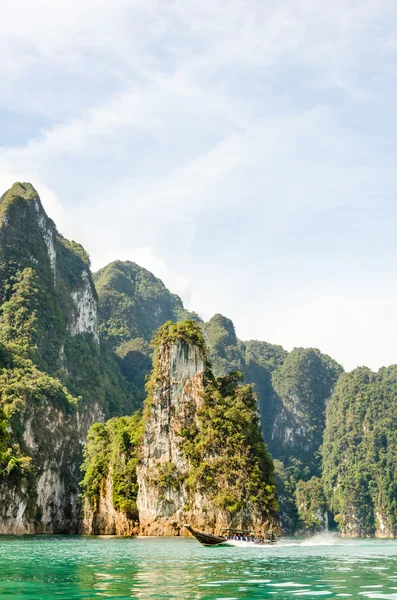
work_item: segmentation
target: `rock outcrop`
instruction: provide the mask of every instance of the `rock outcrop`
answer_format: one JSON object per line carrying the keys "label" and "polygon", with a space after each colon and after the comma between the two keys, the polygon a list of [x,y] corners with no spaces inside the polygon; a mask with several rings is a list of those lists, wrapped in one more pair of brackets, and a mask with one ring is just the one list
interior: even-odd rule
{"label": "rock outcrop", "polygon": [[137,502],[142,533],[150,535],[175,535],[182,531],[183,522],[193,521],[197,526],[199,514],[207,527],[209,519],[213,528],[226,525],[220,514],[214,514],[213,508],[199,495],[188,490],[184,481],[189,475],[190,464],[182,449],[183,440],[182,431],[198,426],[197,413],[203,401],[204,386],[205,359],[201,348],[180,341],[174,344],[160,348],[158,358],[158,378],[150,400],[150,415],[147,421],[141,451],[141,464],[138,469],[138,478],[139,490]]}
{"label": "rock outcrop", "polygon": [[104,423],[97,423],[90,429],[84,453],[85,457],[83,465],[84,477],[82,483],[84,494],[84,516],[82,526],[82,531],[87,534],[105,534],[130,535],[139,532],[138,512],[136,503],[138,488],[136,471],[139,449],[142,439],[142,420],[140,410],[129,417],[112,418]]}
{"label": "rock outcrop", "polygon": [[135,520],[127,513],[116,508],[114,502],[114,484],[111,471],[100,483],[99,498],[95,508],[91,504],[86,498],[83,511],[84,515],[82,526],[82,532],[89,535],[108,535],[129,536],[139,534],[139,522]]}
{"label": "rock outcrop", "polygon": [[343,375],[339,380],[328,406],[323,448],[323,482],[328,502],[342,535],[349,537],[368,537],[391,538],[397,537],[396,471],[397,467],[397,407],[396,403],[397,389],[397,365],[374,372],[367,368],[361,367]]}
{"label": "rock outcrop", "polygon": [[208,363],[204,338],[198,324],[190,320],[174,324],[169,321],[159,329],[155,341],[153,372],[148,385],[148,395],[142,417],[139,411],[130,417],[123,417],[93,426],[89,433],[85,454],[83,487],[85,498],[84,530],[88,533],[135,532],[138,520],[141,535],[185,535],[183,524],[189,523],[195,527],[219,533],[224,526],[264,531],[270,526],[277,529],[275,486],[273,478],[273,465],[262,438],[257,403],[250,385],[241,385],[241,374],[235,372],[215,380]]}
{"label": "rock outcrop", "polygon": [[78,531],[81,515],[80,489],[82,450],[89,429],[94,422],[104,420],[109,413],[109,400],[117,404],[118,377],[122,378],[100,348],[98,333],[97,297],[91,274],[88,255],[80,245],[63,238],[45,212],[37,193],[30,184],[16,183],[0,200],[0,410],[4,410],[5,427],[8,434],[5,464],[0,463],[0,533],[65,533]]}
{"label": "rock outcrop", "polygon": [[[151,392],[146,409],[147,414],[137,474],[139,489],[137,502],[141,532],[148,535],[184,535],[183,524],[188,522],[196,527],[219,533],[223,527],[237,527],[261,531],[276,523],[274,491],[271,462],[261,438],[258,415],[250,386],[244,387],[238,384],[238,377],[232,376],[215,381],[208,367],[204,343],[199,327],[188,320],[186,324],[166,325],[160,330]],[[254,489],[253,470],[259,471],[260,489]],[[252,423],[251,433],[244,420],[248,417]],[[230,448],[240,442],[240,448],[234,447],[234,456],[230,454]],[[247,467],[244,473],[244,463],[243,454]]]}

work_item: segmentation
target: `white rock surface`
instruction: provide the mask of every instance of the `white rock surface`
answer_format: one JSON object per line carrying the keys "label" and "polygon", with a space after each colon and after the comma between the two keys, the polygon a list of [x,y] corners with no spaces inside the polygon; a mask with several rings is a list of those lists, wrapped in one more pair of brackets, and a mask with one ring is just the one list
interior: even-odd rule
{"label": "white rock surface", "polygon": [[34,205],[37,215],[38,223],[43,233],[43,237],[46,245],[50,263],[52,270],[54,274],[54,281],[56,276],[56,252],[54,242],[54,235],[53,228],[48,224],[47,219],[38,201],[34,199]]}
{"label": "white rock surface", "polygon": [[72,336],[83,333],[92,333],[95,339],[99,344],[98,324],[97,305],[87,270],[83,270],[81,275],[82,283],[81,287],[71,293],[72,298],[75,306],[75,310],[71,327]]}

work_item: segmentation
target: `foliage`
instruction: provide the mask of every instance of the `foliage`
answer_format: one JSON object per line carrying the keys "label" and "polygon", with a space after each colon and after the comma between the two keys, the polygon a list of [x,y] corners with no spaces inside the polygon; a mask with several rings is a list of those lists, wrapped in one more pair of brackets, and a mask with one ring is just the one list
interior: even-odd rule
{"label": "foliage", "polygon": [[169,488],[178,489],[181,479],[178,474],[177,469],[174,463],[170,462],[165,462],[157,465],[158,475],[157,473],[156,482],[159,486],[161,488],[165,490]]}
{"label": "foliage", "polygon": [[307,531],[313,532],[323,530],[326,523],[327,507],[327,503],[321,479],[314,476],[308,481],[298,481],[295,493],[297,507],[301,526]]}
{"label": "foliage", "polygon": [[2,408],[0,406],[0,483],[3,478],[8,478],[11,474],[15,475],[16,473],[23,476],[29,469],[31,458],[22,454],[18,445],[16,444],[10,445],[9,422]]}
{"label": "foliage", "polygon": [[23,271],[18,271],[10,283],[11,291],[9,300],[3,303],[0,309],[0,340],[2,351],[2,364],[0,368],[0,402],[8,418],[16,412],[21,412],[31,403],[40,403],[44,397],[50,397],[53,404],[66,409],[77,406],[77,399],[73,397],[59,379],[54,378],[37,368],[33,361],[36,357],[38,328],[38,320],[37,316],[40,298],[40,288],[35,270],[26,267]]}
{"label": "foliage", "polygon": [[152,340],[152,345],[154,349],[162,348],[166,348],[175,343],[182,342],[196,346],[204,352],[206,351],[205,339],[204,338],[199,325],[194,320],[188,320],[175,323],[168,321],[158,329]]}
{"label": "foliage", "polygon": [[[287,355],[281,368],[275,371],[273,377],[273,384],[278,395],[283,398],[287,408],[296,410],[294,399],[297,395],[300,399],[298,410],[307,415],[312,414],[313,410],[322,412],[325,400],[329,399],[330,393],[343,369],[339,364],[328,356],[313,348],[296,348]],[[323,400],[319,404],[318,399]]]}
{"label": "foliage", "polygon": [[295,532],[298,526],[298,510],[295,497],[296,489],[298,482],[307,480],[310,476],[310,470],[308,466],[304,467],[299,459],[293,458],[287,467],[278,459],[274,460],[274,471],[279,508],[280,520],[280,525],[282,532],[289,534]]}
{"label": "foliage", "polygon": [[29,359],[25,359],[14,354],[10,363],[7,368],[0,368],[0,402],[8,419],[17,412],[22,413],[29,404],[40,404],[44,398],[48,398],[53,405],[68,411],[73,410],[77,405],[78,399],[72,396],[67,389],[60,381],[39,370]]}
{"label": "foliage", "polygon": [[323,476],[325,490],[330,507],[341,530],[354,535],[372,535],[381,520],[389,534],[397,535],[397,484],[395,476],[397,468],[397,430],[395,426],[397,418],[397,366],[392,366],[375,373],[365,367],[361,367],[341,376],[328,406],[323,448]]}
{"label": "foliage", "polygon": [[149,342],[155,330],[168,320],[178,320],[179,314],[184,308],[179,297],[169,292],[162,282],[145,269],[129,261],[115,261],[99,271],[94,276],[95,283],[99,298],[100,333],[103,339],[115,349],[122,344],[135,338],[142,338]]}
{"label": "foliage", "polygon": [[11,290],[11,295],[8,301],[4,302],[1,307],[0,320],[0,340],[3,344],[9,342],[17,343],[21,351],[26,356],[30,356],[34,355],[37,348],[38,323],[37,312],[39,301],[39,287],[37,275],[33,269],[26,268],[22,271],[18,271],[15,276],[11,278],[10,284]]}
{"label": "foliage", "polygon": [[116,352],[120,358],[119,364],[121,371],[126,380],[136,386],[137,390],[144,390],[147,378],[152,368],[152,349],[149,343],[142,338],[135,338],[120,345]]}
{"label": "foliage", "polygon": [[244,342],[245,350],[245,359],[247,364],[253,362],[261,366],[269,372],[273,372],[277,368],[281,367],[288,353],[281,346],[255,340]]}
{"label": "foliage", "polygon": [[82,466],[84,478],[81,484],[84,494],[95,511],[100,497],[101,485],[109,476],[111,480],[113,492],[113,504],[116,509],[129,514],[130,518],[137,518],[137,511],[136,502],[138,490],[136,471],[138,456],[137,452],[143,436],[143,428],[141,414],[139,410],[129,417],[114,418],[104,423],[95,423],[88,432],[87,444],[84,451],[84,462]]}
{"label": "foliage", "polygon": [[220,314],[215,314],[208,322],[203,325],[203,330],[210,346],[214,352],[222,356],[227,348],[231,346],[237,346],[237,339],[233,322],[229,319]]}
{"label": "foliage", "polygon": [[188,476],[187,483],[190,487],[212,492],[214,504],[220,508],[232,514],[245,507],[250,503],[268,511],[275,511],[277,506],[273,476],[273,466],[261,433],[256,399],[252,391],[252,385],[241,385],[242,377],[241,373],[232,373],[207,383],[202,406],[198,412],[198,425],[182,432],[184,439],[182,450],[191,463],[191,470]]}
{"label": "foliage", "polygon": [[[342,371],[342,367],[335,361],[328,356],[313,348],[295,348],[285,359],[282,365],[272,373],[272,386],[279,402],[279,421],[282,425],[273,437],[272,452],[288,466],[294,457],[301,461],[305,466],[309,466],[312,474],[320,475],[320,458],[318,451],[322,442],[322,435],[325,424],[325,412],[326,404]],[[293,436],[289,443],[285,443],[285,429],[291,430]]]}

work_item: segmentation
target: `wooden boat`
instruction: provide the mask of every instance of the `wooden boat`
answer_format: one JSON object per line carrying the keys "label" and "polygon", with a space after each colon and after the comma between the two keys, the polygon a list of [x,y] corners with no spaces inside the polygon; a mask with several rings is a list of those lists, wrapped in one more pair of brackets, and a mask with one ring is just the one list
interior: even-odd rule
{"label": "wooden boat", "polygon": [[227,545],[228,541],[226,537],[218,536],[198,531],[193,529],[189,524],[184,524],[185,528],[204,546],[218,546]]}
{"label": "wooden boat", "polygon": [[[276,536],[271,532],[265,536],[264,535],[256,536],[254,532],[231,529],[224,529],[226,536],[217,536],[195,530],[188,524],[184,524],[185,528],[204,546],[233,546],[237,544],[240,545],[273,545],[278,542]],[[250,541],[246,539],[248,536],[253,537]]]}

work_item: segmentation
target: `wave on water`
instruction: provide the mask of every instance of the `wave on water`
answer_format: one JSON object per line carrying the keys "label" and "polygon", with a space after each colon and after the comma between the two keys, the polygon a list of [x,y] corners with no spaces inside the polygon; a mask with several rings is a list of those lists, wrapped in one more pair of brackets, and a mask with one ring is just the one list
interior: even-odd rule
{"label": "wave on water", "polygon": [[252,542],[233,540],[228,541],[228,546],[242,547],[247,548],[247,547],[268,549],[280,547],[299,546],[331,546],[340,543],[341,539],[338,533],[325,531],[304,539],[297,539],[289,538],[285,539],[281,538],[276,545],[270,544],[259,545]]}
{"label": "wave on water", "polygon": [[325,532],[318,533],[308,538],[303,539],[299,540],[286,540],[285,542],[281,539],[279,542],[280,545],[287,546],[332,546],[337,544],[341,542],[341,539],[338,533],[327,531],[323,531]]}
{"label": "wave on water", "polygon": [[341,542],[341,538],[339,534],[335,532],[324,531],[302,541],[300,545],[307,546],[328,546],[337,544]]}

